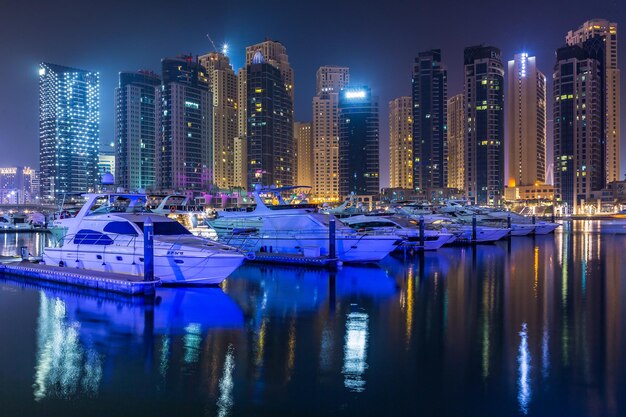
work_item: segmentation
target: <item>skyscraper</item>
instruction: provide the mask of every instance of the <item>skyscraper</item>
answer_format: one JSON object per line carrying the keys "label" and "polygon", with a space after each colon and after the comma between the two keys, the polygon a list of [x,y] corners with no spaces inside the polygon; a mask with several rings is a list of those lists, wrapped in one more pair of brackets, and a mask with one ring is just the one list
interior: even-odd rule
{"label": "skyscraper", "polygon": [[583,200],[589,200],[592,191],[604,189],[605,181],[604,151],[602,131],[605,119],[602,110],[602,85],[603,81],[602,62],[589,54],[583,47],[576,45],[558,49],[553,78],[554,110],[554,161],[555,200],[567,206],[570,212],[576,213]]}
{"label": "skyscraper", "polygon": [[379,193],[379,126],[378,103],[377,98],[372,96],[370,88],[362,85],[362,87],[347,87],[342,90],[339,97],[339,161],[340,195],[345,197],[352,193],[359,195],[374,195]]}
{"label": "skyscraper", "polygon": [[618,50],[617,39],[617,24],[603,19],[594,19],[584,23],[577,30],[569,31],[566,36],[566,42],[569,46],[578,45],[584,48],[590,56],[600,61],[602,81],[602,114],[605,114],[602,125],[604,146],[603,157],[606,169],[604,183],[620,180],[620,72],[617,57]]}
{"label": "skyscraper", "polygon": [[260,43],[246,47],[246,66],[252,64],[256,53],[260,52],[264,59],[265,63],[269,64],[280,70],[283,82],[293,104],[294,94],[294,73],[289,63],[286,48],[282,43],[268,39]]}
{"label": "skyscraper", "polygon": [[155,161],[157,129],[156,121],[158,104],[156,99],[161,82],[160,76],[148,71],[139,71],[137,72],[120,72],[119,77],[119,84],[115,91],[115,179],[117,185],[128,190],[154,189],[156,185],[156,170]]}
{"label": "skyscraper", "polygon": [[294,122],[294,139],[296,142],[297,155],[296,153],[296,167],[297,178],[296,185],[312,186],[313,182],[313,145],[311,127],[311,122]]}
{"label": "skyscraper", "polygon": [[350,81],[349,68],[336,66],[324,66],[319,68],[316,74],[316,95],[313,99],[313,120],[312,125],[314,170],[313,175],[313,191],[316,197],[322,201],[339,201],[339,137],[338,116],[339,94],[342,89],[348,86]]}
{"label": "skyscraper", "polygon": [[546,160],[546,78],[537,68],[535,57],[529,57],[527,53],[515,54],[514,59],[508,62],[508,71],[506,96],[507,132],[506,140],[508,151],[508,187],[527,186],[545,182]]}
{"label": "skyscraper", "polygon": [[389,102],[389,133],[390,141],[389,145],[390,155],[390,187],[394,188],[413,189],[413,109],[412,98],[408,96],[404,96],[396,99]]}
{"label": "skyscraper", "polygon": [[465,81],[464,90],[466,118],[465,132],[466,136],[465,145],[465,187],[466,197],[475,204],[497,205],[501,202],[504,189],[504,99],[503,91],[504,83],[504,71],[500,56],[500,49],[489,46],[475,46],[466,48],[464,52]]}
{"label": "skyscraper", "polygon": [[167,58],[162,60],[162,85],[158,95],[159,134],[157,140],[157,185],[162,190],[206,190],[213,181],[212,174],[212,95],[209,89],[209,81],[205,69],[190,56],[182,56],[177,58]]}
{"label": "skyscraper", "polygon": [[235,186],[235,175],[234,140],[238,135],[238,85],[236,75],[230,64],[229,58],[220,52],[212,52],[198,58],[200,64],[205,68],[213,98],[213,159],[212,164],[213,168],[214,182],[219,188],[229,188]]}
{"label": "skyscraper", "polygon": [[279,69],[265,61],[262,52],[257,51],[251,64],[247,66],[246,72],[247,78],[247,107],[248,111],[247,128],[248,186],[257,183],[264,185],[288,186],[294,183],[294,160],[295,146],[293,138],[293,106],[289,92]]}
{"label": "skyscraper", "polygon": [[465,133],[464,96],[462,93],[453,96],[448,100],[447,107],[448,161],[448,187],[463,190],[465,189]]}
{"label": "skyscraper", "polygon": [[238,135],[235,141],[234,150],[234,166],[235,164],[234,180],[235,186],[247,189],[248,170],[247,151],[247,80],[246,67],[239,69],[237,77],[237,89],[238,107],[237,111],[238,123]]}
{"label": "skyscraper", "polygon": [[93,192],[99,182],[97,168],[99,153],[99,73],[47,63],[41,63],[39,69],[39,113],[41,185],[41,192],[44,199],[53,200],[65,193],[76,193]]}
{"label": "skyscraper", "polygon": [[447,115],[447,71],[441,61],[441,51],[437,49],[419,53],[414,63],[412,84],[413,98],[413,128],[414,188],[421,192],[434,188],[443,188],[447,186],[447,134],[446,129]]}

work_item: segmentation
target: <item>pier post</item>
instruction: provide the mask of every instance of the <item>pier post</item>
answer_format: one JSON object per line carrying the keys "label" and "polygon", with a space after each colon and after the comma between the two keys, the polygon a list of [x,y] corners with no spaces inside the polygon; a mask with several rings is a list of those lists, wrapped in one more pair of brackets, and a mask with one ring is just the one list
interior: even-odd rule
{"label": "pier post", "polygon": [[477,221],[476,214],[473,214],[472,217],[472,242],[476,242],[477,238]]}
{"label": "pier post", "polygon": [[511,216],[512,215],[508,214],[507,219],[507,228],[510,229],[511,229]]}
{"label": "pier post", "polygon": [[20,253],[21,259],[25,261],[28,260],[29,254],[28,247],[24,246],[23,246],[21,247],[20,248]]}
{"label": "pier post", "polygon": [[555,222],[555,218],[554,207],[551,215],[551,222],[553,223]]}
{"label": "pier post", "polygon": [[419,239],[420,245],[423,249],[424,248],[425,242],[425,224],[424,217],[420,215],[419,220]]}
{"label": "pier post", "polygon": [[536,224],[536,215],[533,215],[532,218],[532,224]]}
{"label": "pier post", "polygon": [[154,240],[153,242],[154,234],[154,226],[152,220],[148,216],[144,223],[143,229],[144,239],[144,281],[154,281]]}
{"label": "pier post", "polygon": [[336,223],[335,218],[331,215],[330,219],[329,220],[329,258],[331,259],[335,259],[336,257]]}

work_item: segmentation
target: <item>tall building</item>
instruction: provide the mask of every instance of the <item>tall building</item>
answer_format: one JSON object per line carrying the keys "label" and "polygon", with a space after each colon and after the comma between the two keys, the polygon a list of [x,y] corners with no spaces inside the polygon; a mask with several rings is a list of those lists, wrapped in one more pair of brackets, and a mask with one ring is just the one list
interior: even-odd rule
{"label": "tall building", "polygon": [[408,96],[404,96],[396,99],[389,102],[389,135],[390,141],[389,145],[390,155],[390,188],[413,189],[413,107],[412,98]]}
{"label": "tall building", "polygon": [[247,85],[247,107],[248,111],[247,128],[248,186],[257,183],[264,185],[288,186],[294,184],[294,159],[295,147],[293,137],[293,106],[289,90],[284,81],[280,70],[271,64],[266,62],[262,53],[258,50],[251,64],[246,67]]}
{"label": "tall building", "polygon": [[453,96],[448,100],[447,107],[447,122],[448,144],[448,187],[460,190],[465,190],[465,129],[464,96],[462,93]]}
{"label": "tall building", "polygon": [[569,31],[566,36],[566,42],[568,46],[579,45],[600,62],[602,77],[602,114],[606,114],[602,123],[604,146],[604,165],[606,169],[604,183],[620,180],[620,72],[618,65],[617,24],[603,19],[594,19],[584,23],[577,30]]}
{"label": "tall building", "polygon": [[209,81],[205,69],[190,56],[183,56],[176,58],[167,58],[162,60],[162,85],[157,98],[159,106],[158,110],[157,165],[157,187],[162,190],[205,190],[213,183],[212,170],[212,95],[209,88]]}
{"label": "tall building", "polygon": [[502,199],[504,188],[504,97],[503,93],[504,81],[504,71],[499,49],[491,46],[476,46],[465,48],[464,53],[465,81],[464,90],[466,119],[465,130],[466,137],[465,144],[465,187],[466,197],[475,204],[499,205]]}
{"label": "tall building", "polygon": [[441,51],[437,49],[419,53],[414,63],[412,83],[413,115],[413,125],[414,189],[421,192],[434,188],[445,188],[447,184],[447,133],[446,129],[447,115],[447,72],[441,60]]}
{"label": "tall building", "polygon": [[375,195],[379,193],[379,126],[378,103],[377,98],[372,96],[370,88],[362,85],[362,87],[347,87],[342,90],[339,97],[339,161],[340,195],[345,197],[352,193],[359,195]]}
{"label": "tall building", "polygon": [[246,47],[246,66],[251,65],[257,52],[260,52],[264,59],[265,63],[269,64],[280,70],[283,82],[293,104],[294,94],[294,73],[289,63],[286,48],[282,43],[268,39],[260,43]]}
{"label": "tall building", "polygon": [[313,146],[311,126],[312,122],[294,122],[294,139],[296,142],[296,147],[297,151],[296,156],[297,161],[296,163],[297,169],[296,167],[297,178],[296,185],[308,186],[312,186],[313,182]]}
{"label": "tall building", "polygon": [[94,191],[99,182],[97,170],[99,147],[99,73],[47,63],[41,63],[39,69],[39,112],[41,187],[42,197],[47,200],[53,200],[60,197],[65,193],[82,193]]}
{"label": "tall building", "polygon": [[234,150],[234,161],[235,166],[234,179],[235,186],[240,188],[247,189],[248,168],[247,157],[247,84],[246,68],[239,68],[237,79],[238,117],[238,135],[235,141]]}
{"label": "tall building", "polygon": [[339,94],[342,89],[348,86],[350,81],[349,68],[337,66],[324,66],[319,68],[316,74],[316,94],[313,100],[313,119],[312,126],[313,148],[313,192],[317,199],[324,202],[333,201],[339,201],[339,133],[338,116]]}
{"label": "tall building", "polygon": [[5,168],[0,168],[0,204],[22,204],[35,203],[39,197],[37,192],[36,181],[36,171],[28,167],[9,167]]}
{"label": "tall building", "polygon": [[150,71],[139,71],[137,72],[120,72],[119,77],[119,85],[115,90],[115,179],[118,186],[128,190],[154,189],[156,185],[156,170],[155,161],[157,130],[157,112],[158,104],[156,99],[161,82],[160,76]]}
{"label": "tall building", "polygon": [[508,61],[508,70],[506,100],[507,128],[506,142],[508,150],[508,168],[507,179],[508,187],[525,186],[545,183],[546,165],[546,78],[537,68],[535,57],[529,57],[527,53],[521,53],[515,55],[513,60]]}
{"label": "tall building", "polygon": [[567,206],[569,212],[577,213],[584,199],[588,201],[591,196],[591,192],[603,189],[605,184],[604,148],[602,135],[605,118],[602,111],[602,86],[603,80],[602,63],[581,46],[576,45],[557,49],[557,60],[553,73],[554,122],[554,162],[555,200]]}
{"label": "tall building", "polygon": [[200,64],[205,68],[213,98],[213,159],[212,164],[213,168],[214,182],[219,188],[230,188],[235,186],[235,171],[234,140],[239,134],[238,125],[239,121],[238,112],[238,85],[236,75],[227,56],[220,52],[212,52],[198,58]]}

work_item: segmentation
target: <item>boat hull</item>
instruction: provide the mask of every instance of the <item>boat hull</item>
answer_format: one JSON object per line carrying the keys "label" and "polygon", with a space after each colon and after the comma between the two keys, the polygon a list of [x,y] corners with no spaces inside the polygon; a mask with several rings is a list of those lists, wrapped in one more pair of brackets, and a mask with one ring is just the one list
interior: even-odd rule
{"label": "boat hull", "polygon": [[[243,256],[235,252],[231,254],[216,254],[209,256],[189,256],[160,254],[156,252],[154,260],[154,274],[163,284],[174,285],[217,285],[226,279],[244,260]],[[61,248],[46,248],[43,257],[44,262],[56,265],[63,263],[64,266],[82,269],[108,272],[128,275],[143,276],[144,272],[143,261],[143,255],[111,250],[105,253],[101,251],[90,251],[82,248],[79,252]]]}

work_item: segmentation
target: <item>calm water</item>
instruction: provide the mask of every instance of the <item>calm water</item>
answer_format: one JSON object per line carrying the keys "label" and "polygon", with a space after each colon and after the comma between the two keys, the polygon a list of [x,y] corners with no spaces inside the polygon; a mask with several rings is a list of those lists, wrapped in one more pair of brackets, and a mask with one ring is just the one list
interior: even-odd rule
{"label": "calm water", "polygon": [[[389,258],[378,267],[346,267],[335,273],[274,266],[244,266],[220,288],[186,289],[160,289],[154,307],[121,299],[105,299],[67,289],[43,288],[0,278],[0,415],[19,416],[162,416],[315,416],[411,415],[432,416],[617,416],[626,414],[626,223],[575,222],[552,236],[523,237],[475,248],[448,248],[419,257]],[[0,235],[0,254],[13,255],[26,244],[35,252],[43,246],[43,237]]]}

